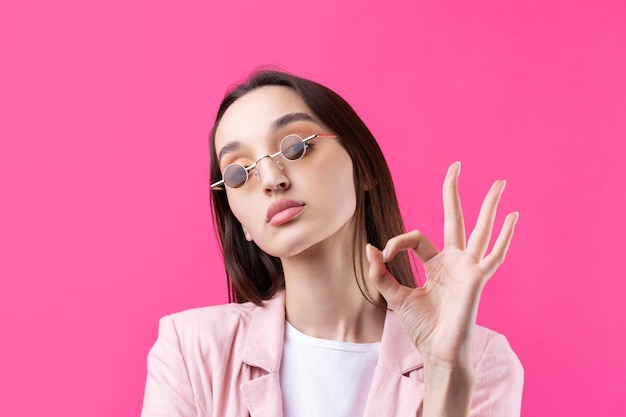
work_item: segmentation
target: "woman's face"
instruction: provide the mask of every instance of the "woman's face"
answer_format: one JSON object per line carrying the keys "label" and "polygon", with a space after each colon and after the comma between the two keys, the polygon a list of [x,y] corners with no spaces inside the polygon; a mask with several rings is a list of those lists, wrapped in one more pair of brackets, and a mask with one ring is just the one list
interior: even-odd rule
{"label": "woman's face", "polygon": [[[311,140],[304,156],[296,161],[287,161],[281,156],[276,157],[284,169],[279,168],[271,158],[262,158],[256,167],[257,177],[252,171],[246,184],[239,188],[212,192],[226,192],[230,208],[242,225],[246,238],[253,241],[263,250],[273,256],[284,258],[297,255],[322,242],[336,241],[341,245],[347,244],[351,232],[350,223],[356,208],[356,200],[351,157],[335,138],[319,138]],[[265,86],[251,91],[233,103],[225,113],[216,130],[215,145],[221,172],[232,162],[248,166],[263,155],[276,153],[283,138],[292,133],[304,138],[314,134],[334,134],[321,124],[299,96],[290,88],[278,86]]]}

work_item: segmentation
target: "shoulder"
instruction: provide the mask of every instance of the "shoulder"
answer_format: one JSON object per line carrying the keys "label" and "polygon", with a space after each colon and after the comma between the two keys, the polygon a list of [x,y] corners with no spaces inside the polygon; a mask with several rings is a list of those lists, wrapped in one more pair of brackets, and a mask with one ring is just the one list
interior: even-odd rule
{"label": "shoulder", "polygon": [[166,373],[179,376],[164,378],[178,380],[182,378],[193,386],[201,385],[220,378],[222,374],[231,373],[240,366],[251,322],[259,308],[253,304],[229,304],[191,309],[164,316],[160,319],[157,339],[148,356],[148,366],[153,374]]}
{"label": "shoulder", "polygon": [[243,304],[230,304],[196,308],[175,313],[162,317],[159,322],[159,338],[176,338],[180,347],[183,351],[185,346],[204,346],[208,344],[219,345],[225,342],[232,341],[233,337],[248,327],[250,321],[260,307],[250,303]]}
{"label": "shoulder", "polygon": [[245,344],[250,323],[261,307],[250,304],[230,304],[224,305],[190,309],[160,318],[158,337],[148,354],[148,374],[144,402],[144,415],[163,415],[164,410],[168,410],[170,415],[195,415],[200,410],[211,410],[215,407],[212,392],[227,377],[239,382],[238,373],[241,368],[243,348]]}
{"label": "shoulder", "polygon": [[211,352],[211,356],[223,354],[230,355],[243,349],[245,345],[251,343],[263,345],[267,344],[267,340],[282,339],[282,332],[284,328],[284,296],[282,292],[271,299],[265,301],[259,306],[252,303],[230,304],[190,309],[163,317],[159,323],[159,339],[165,339],[176,344],[177,349],[185,354],[200,354]]}
{"label": "shoulder", "polygon": [[159,321],[171,321],[176,328],[185,332],[193,332],[200,329],[205,330],[209,327],[235,325],[241,321],[245,322],[251,318],[259,307],[251,303],[237,304],[232,303],[228,304],[194,308],[174,313],[164,317]]}

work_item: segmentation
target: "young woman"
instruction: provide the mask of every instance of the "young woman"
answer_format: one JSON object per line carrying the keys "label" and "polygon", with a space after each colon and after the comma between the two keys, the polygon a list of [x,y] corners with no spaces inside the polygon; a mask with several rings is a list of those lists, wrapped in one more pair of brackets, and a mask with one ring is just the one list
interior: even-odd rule
{"label": "young woman", "polygon": [[[497,206],[506,182],[496,180],[486,196],[473,232],[467,240],[457,187],[460,163],[450,165],[443,184],[444,224],[444,248],[439,251],[417,230],[405,234],[387,164],[372,134],[348,104],[334,92],[314,82],[277,71],[261,71],[230,92],[222,102],[210,137],[212,198],[215,225],[220,237],[233,304],[196,309],[165,317],[160,321],[159,338],[150,352],[143,416],[250,416],[255,417],[360,416],[377,417],[400,416],[519,416],[524,370],[503,336],[474,324],[483,286],[505,258],[518,214],[508,214],[491,250],[487,255]],[[411,249],[423,263],[426,275],[424,286],[416,287],[406,251]]]}

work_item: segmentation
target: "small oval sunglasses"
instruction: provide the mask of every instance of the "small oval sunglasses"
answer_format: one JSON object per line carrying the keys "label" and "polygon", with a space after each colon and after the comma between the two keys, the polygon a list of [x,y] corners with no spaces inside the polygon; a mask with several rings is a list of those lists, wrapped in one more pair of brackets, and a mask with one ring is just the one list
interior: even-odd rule
{"label": "small oval sunglasses", "polygon": [[255,162],[247,167],[237,163],[230,164],[224,169],[222,180],[216,182],[210,185],[212,190],[224,190],[224,184],[230,188],[241,188],[248,180],[249,172],[256,168],[257,164],[263,159],[267,157],[273,160],[280,169],[283,169],[277,158],[281,154],[286,161],[296,161],[302,158],[305,154],[310,140],[320,137],[329,138],[337,137],[336,135],[328,134],[314,134],[307,137],[303,138],[295,134],[288,134],[281,142],[278,153],[264,155],[256,159]]}

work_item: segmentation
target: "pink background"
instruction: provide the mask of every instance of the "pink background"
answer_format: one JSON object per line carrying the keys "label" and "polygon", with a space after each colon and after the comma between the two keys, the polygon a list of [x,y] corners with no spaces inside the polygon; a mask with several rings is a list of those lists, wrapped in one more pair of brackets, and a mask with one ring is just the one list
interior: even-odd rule
{"label": "pink background", "polygon": [[462,160],[462,196],[469,225],[473,224],[481,198],[494,178],[509,180],[501,211],[520,210],[520,220],[507,261],[484,291],[479,322],[507,335],[526,368],[523,416],[623,416],[626,409],[625,322],[626,148],[626,3],[618,0],[446,1],[321,1],[301,3],[290,1],[139,1],[35,0],[3,3],[0,12],[0,310],[2,322],[0,349],[0,416],[137,416],[141,407],[148,349],[155,340],[158,318],[170,312],[226,301],[224,274],[215,246],[209,210],[207,135],[217,106],[227,86],[261,64],[273,64],[324,83],[345,96],[378,137],[392,167],[407,227],[420,228],[440,244],[442,225],[440,185],[449,162]]}

